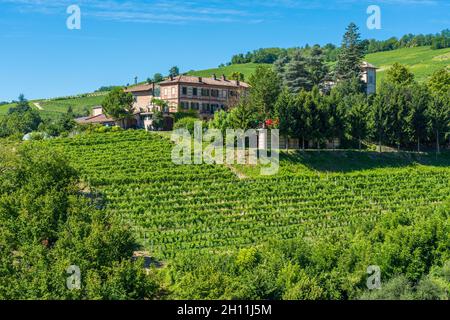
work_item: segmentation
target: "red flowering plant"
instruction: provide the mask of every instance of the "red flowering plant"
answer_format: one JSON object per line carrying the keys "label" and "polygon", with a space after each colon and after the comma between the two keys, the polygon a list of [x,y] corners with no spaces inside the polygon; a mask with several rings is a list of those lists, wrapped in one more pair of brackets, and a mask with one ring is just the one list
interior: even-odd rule
{"label": "red flowering plant", "polygon": [[279,119],[267,119],[265,122],[265,127],[268,129],[274,129],[278,128],[279,124]]}

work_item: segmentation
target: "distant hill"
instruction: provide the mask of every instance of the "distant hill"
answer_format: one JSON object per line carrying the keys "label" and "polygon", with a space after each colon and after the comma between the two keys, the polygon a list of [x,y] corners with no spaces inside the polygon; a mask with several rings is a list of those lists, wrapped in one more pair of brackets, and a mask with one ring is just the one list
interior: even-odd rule
{"label": "distant hill", "polygon": [[[387,69],[396,62],[406,65],[415,75],[417,80],[421,82],[426,81],[429,76],[435,71],[441,68],[446,67],[450,68],[450,48],[437,50],[432,50],[431,47],[418,47],[414,48],[407,48],[390,51],[376,53],[367,55],[364,59],[380,68],[378,72],[378,84],[382,80]],[[107,92],[97,92],[72,97],[60,98],[45,100],[35,100],[30,102],[30,105],[36,108],[33,103],[38,103],[43,110],[39,110],[45,117],[52,117],[62,112],[66,112],[70,105],[75,113],[83,113],[85,110],[101,104]],[[235,72],[243,72],[246,82],[259,64],[249,63],[246,64],[238,64],[216,68],[187,72],[188,75],[207,77],[211,77],[214,73],[218,76],[225,74],[228,78]],[[14,106],[14,104],[0,105],[0,117],[5,114],[10,107]]]}
{"label": "distant hill", "polygon": [[366,56],[366,60],[380,68],[377,74],[378,76],[378,82],[379,84],[384,77],[385,71],[396,62],[403,64],[409,67],[411,71],[415,74],[416,79],[420,82],[426,81],[428,77],[432,75],[435,71],[444,67],[450,68],[450,48],[436,50],[432,50],[431,47],[417,47],[413,48],[407,48],[390,51],[374,53]]}

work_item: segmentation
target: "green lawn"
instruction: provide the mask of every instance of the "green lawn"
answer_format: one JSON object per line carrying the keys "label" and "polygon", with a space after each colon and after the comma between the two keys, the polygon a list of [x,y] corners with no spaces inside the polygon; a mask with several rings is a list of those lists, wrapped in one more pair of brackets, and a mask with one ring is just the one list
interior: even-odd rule
{"label": "green lawn", "polygon": [[252,63],[246,64],[240,64],[227,66],[220,68],[215,68],[203,70],[198,71],[188,72],[188,75],[203,77],[211,77],[215,73],[218,77],[225,73],[225,76],[230,77],[235,72],[240,72],[244,74],[246,80],[248,81],[249,77],[253,74],[258,64]]}
{"label": "green lawn", "polygon": [[418,47],[414,48],[408,48],[391,51],[370,54],[366,56],[366,60],[380,68],[378,72],[378,83],[380,83],[384,77],[386,70],[396,62],[403,64],[409,67],[411,71],[415,74],[417,80],[421,82],[426,81],[429,76],[434,72],[439,69],[450,66],[450,48],[438,50],[433,50],[429,47]]}

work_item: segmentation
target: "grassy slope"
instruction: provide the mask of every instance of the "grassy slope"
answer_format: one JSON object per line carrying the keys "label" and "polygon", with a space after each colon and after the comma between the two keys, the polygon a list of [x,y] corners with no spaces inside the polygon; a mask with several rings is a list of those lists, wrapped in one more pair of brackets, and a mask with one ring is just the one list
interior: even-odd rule
{"label": "grassy slope", "polygon": [[225,76],[230,77],[233,73],[234,72],[240,72],[244,74],[245,76],[245,80],[248,80],[250,76],[255,70],[258,65],[258,64],[253,63],[249,63],[247,64],[233,65],[227,66],[220,68],[216,68],[197,71],[187,73],[190,75],[202,77],[211,77],[215,73],[218,77],[225,73]]}
{"label": "grassy slope", "polygon": [[[239,180],[226,166],[191,165],[177,166],[171,160],[171,145],[168,139],[140,131],[128,131],[115,134],[81,136],[71,139],[57,139],[46,142],[61,150],[86,179],[106,197],[107,211],[128,220],[135,228],[137,238],[153,253],[166,255],[180,250],[219,249],[229,250],[238,247],[259,244],[271,238],[288,239],[303,235],[313,236],[333,232],[351,232],[351,225],[367,221],[376,221],[380,216],[401,209],[410,210],[449,200],[450,154],[445,154],[437,158],[433,155],[395,154],[381,154],[361,152],[321,152],[291,153],[281,158],[279,175],[269,177],[260,176],[258,167],[236,167],[248,177]],[[145,243],[150,237],[154,243]]]}
{"label": "grassy slope", "polygon": [[415,48],[408,48],[391,51],[375,53],[367,55],[366,60],[380,68],[378,72],[378,83],[381,82],[387,69],[396,62],[403,64],[409,67],[411,71],[415,74],[417,80],[422,82],[427,80],[430,75],[437,70],[450,65],[450,48],[438,50],[431,50],[430,47],[419,47]]}
{"label": "grassy slope", "polygon": [[[30,106],[35,109],[37,109],[33,103],[38,103],[45,110],[40,110],[43,117],[55,117],[59,114],[66,112],[70,105],[76,114],[81,114],[84,112],[84,108],[91,108],[101,104],[104,98],[104,94],[103,94],[89,96],[83,96],[68,98],[61,98],[46,100],[36,100],[30,101]],[[6,105],[0,106],[0,117],[3,116],[7,113],[8,109],[15,106],[15,104],[10,104]]]}

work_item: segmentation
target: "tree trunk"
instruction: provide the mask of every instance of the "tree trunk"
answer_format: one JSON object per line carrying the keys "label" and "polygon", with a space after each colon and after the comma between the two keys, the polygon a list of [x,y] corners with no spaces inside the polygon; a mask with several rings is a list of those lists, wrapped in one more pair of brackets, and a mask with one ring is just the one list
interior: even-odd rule
{"label": "tree trunk", "polygon": [[304,152],[305,150],[305,139],[306,138],[302,137],[302,148]]}
{"label": "tree trunk", "polygon": [[320,142],[321,141],[317,140],[317,149],[320,150]]}
{"label": "tree trunk", "polygon": [[420,137],[418,137],[418,153],[420,153]]}
{"label": "tree trunk", "polygon": [[289,137],[287,136],[285,136],[285,148],[287,152],[289,149]]}
{"label": "tree trunk", "polygon": [[381,138],[381,134],[379,134],[379,151],[381,154],[382,149],[381,151],[381,142],[382,144]]}
{"label": "tree trunk", "polygon": [[362,147],[361,137],[359,137],[358,141],[359,139],[359,151],[361,151]]}
{"label": "tree trunk", "polygon": [[436,133],[437,143],[436,141],[437,145],[437,153],[440,154],[440,145],[439,136],[439,132],[437,129]]}

